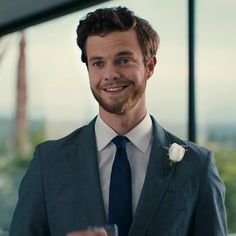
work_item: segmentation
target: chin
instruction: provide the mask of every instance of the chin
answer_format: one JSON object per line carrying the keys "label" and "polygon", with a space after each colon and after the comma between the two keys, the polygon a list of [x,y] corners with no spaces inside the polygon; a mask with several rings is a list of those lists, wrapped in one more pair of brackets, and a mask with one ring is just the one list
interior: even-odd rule
{"label": "chin", "polygon": [[134,108],[137,103],[131,102],[125,102],[127,103],[117,104],[112,104],[114,105],[108,104],[100,104],[101,108],[107,112],[119,115],[123,115]]}

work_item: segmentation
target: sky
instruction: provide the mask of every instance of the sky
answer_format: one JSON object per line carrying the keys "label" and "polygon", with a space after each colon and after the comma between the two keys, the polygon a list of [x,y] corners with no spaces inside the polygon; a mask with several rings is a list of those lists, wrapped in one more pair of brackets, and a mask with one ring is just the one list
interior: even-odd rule
{"label": "sky", "polygon": [[[138,15],[148,20],[160,36],[161,41],[157,56],[158,62],[154,74],[148,83],[147,94],[148,111],[167,126],[171,127],[180,123],[185,125],[187,121],[188,90],[187,23],[187,1],[181,0],[176,1],[154,0],[137,1],[133,0],[116,0],[71,14],[33,27],[28,28],[25,32],[27,43],[26,47],[28,94],[28,112],[30,117],[53,121],[67,120],[75,122],[79,120],[84,121],[97,114],[97,105],[90,92],[87,73],[85,65],[80,62],[80,51],[76,44],[76,36],[75,31],[80,18],[90,11],[98,7],[123,5],[130,8]],[[236,84],[234,68],[235,68],[236,36],[235,28],[236,16],[234,11],[236,7],[236,0],[198,0],[196,7],[196,91],[197,121],[202,124],[229,122],[236,124],[236,96],[235,92]],[[9,43],[6,54],[0,66],[0,116],[13,116],[15,107],[15,96],[16,70],[18,51],[19,33],[8,35]]]}

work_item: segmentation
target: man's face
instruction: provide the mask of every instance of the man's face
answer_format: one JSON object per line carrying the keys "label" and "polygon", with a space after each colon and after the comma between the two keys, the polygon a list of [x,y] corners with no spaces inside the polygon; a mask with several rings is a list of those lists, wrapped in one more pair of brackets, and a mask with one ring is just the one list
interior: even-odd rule
{"label": "man's face", "polygon": [[123,114],[127,111],[131,110],[133,107],[145,104],[144,99],[144,94],[147,80],[150,76],[152,72],[150,74],[150,66],[145,66],[142,52],[136,34],[134,30],[127,31],[116,31],[108,34],[102,37],[100,36],[89,36],[86,43],[86,48],[88,63],[88,70],[91,89],[94,96],[98,102],[101,108],[107,112],[118,114]]}

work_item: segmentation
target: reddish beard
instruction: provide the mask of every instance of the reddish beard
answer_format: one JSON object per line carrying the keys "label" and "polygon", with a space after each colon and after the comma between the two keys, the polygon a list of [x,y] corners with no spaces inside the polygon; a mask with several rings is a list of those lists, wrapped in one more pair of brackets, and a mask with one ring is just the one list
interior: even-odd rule
{"label": "reddish beard", "polygon": [[123,114],[127,111],[133,108],[143,96],[145,90],[146,84],[147,83],[144,83],[137,88],[133,90],[128,94],[124,95],[120,97],[116,97],[112,98],[113,97],[106,98],[102,96],[99,92],[91,87],[91,91],[92,91],[94,97],[102,108],[108,112],[110,113],[119,114]]}

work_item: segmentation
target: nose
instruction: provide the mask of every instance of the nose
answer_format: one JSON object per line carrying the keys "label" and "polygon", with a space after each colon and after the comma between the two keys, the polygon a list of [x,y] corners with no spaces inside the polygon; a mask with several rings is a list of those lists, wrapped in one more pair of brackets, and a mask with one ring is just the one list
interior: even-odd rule
{"label": "nose", "polygon": [[110,64],[110,63],[106,65],[104,69],[104,77],[106,81],[113,80],[121,79],[120,78],[121,76],[117,67],[113,64]]}

